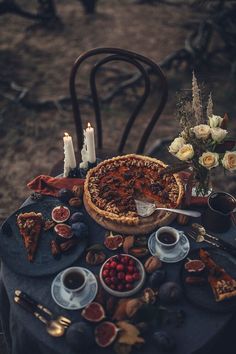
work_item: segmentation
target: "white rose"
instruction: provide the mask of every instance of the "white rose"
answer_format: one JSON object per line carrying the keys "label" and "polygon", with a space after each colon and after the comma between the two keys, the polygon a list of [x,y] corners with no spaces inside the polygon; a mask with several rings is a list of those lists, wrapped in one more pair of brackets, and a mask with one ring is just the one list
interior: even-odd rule
{"label": "white rose", "polygon": [[176,155],[177,158],[182,161],[186,161],[190,159],[194,156],[194,152],[193,147],[191,144],[184,144],[179,150]]}
{"label": "white rose", "polygon": [[192,130],[194,133],[196,137],[196,138],[201,139],[207,139],[209,137],[211,129],[207,124],[202,124],[198,125],[192,128]]}
{"label": "white rose", "polygon": [[219,116],[215,115],[213,115],[207,118],[209,118],[209,124],[211,128],[213,128],[220,127],[223,120],[223,118]]}
{"label": "white rose", "polygon": [[202,154],[202,155],[199,159],[199,163],[206,168],[210,170],[211,169],[219,165],[219,155],[216,153],[210,152],[206,152]]}
{"label": "white rose", "polygon": [[216,128],[211,128],[211,135],[213,140],[218,143],[222,141],[228,133],[227,130],[222,129],[218,127]]}
{"label": "white rose", "polygon": [[233,172],[231,171],[236,171],[236,151],[230,152],[231,151],[226,151],[226,152],[222,160],[222,163],[224,167],[225,168],[230,171]]}
{"label": "white rose", "polygon": [[181,147],[185,144],[185,142],[184,138],[180,137],[175,138],[174,140],[169,147],[169,152],[173,154],[177,153]]}

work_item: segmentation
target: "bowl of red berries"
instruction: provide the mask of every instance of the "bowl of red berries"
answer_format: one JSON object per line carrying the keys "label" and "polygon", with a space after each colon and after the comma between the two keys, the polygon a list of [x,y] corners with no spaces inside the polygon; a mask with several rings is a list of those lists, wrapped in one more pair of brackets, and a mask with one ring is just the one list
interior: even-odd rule
{"label": "bowl of red berries", "polygon": [[127,297],[133,295],[141,289],[144,283],[145,279],[145,271],[143,266],[141,262],[136,258],[130,255],[126,254],[121,254],[119,255],[115,255],[106,260],[102,266],[100,272],[100,280],[103,287],[107,292],[114,296],[121,297]]}

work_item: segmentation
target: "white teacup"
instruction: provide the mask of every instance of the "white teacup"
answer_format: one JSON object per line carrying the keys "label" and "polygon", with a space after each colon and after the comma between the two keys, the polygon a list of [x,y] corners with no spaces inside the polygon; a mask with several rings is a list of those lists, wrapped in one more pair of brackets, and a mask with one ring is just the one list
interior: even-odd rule
{"label": "white teacup", "polygon": [[161,248],[165,251],[170,251],[174,249],[178,243],[180,238],[179,232],[174,228],[166,226],[164,227],[162,227],[157,230],[155,235],[156,241],[160,247]]}
{"label": "white teacup", "polygon": [[79,292],[85,287],[86,283],[86,275],[84,271],[79,267],[70,267],[64,271],[61,277],[61,283],[62,287],[66,292],[70,294],[70,300],[72,300],[74,296],[78,295]]}

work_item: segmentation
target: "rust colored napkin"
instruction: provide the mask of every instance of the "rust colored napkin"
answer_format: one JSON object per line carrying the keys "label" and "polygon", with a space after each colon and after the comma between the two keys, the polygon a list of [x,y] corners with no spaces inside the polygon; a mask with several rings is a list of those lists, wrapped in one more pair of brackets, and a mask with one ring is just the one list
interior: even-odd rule
{"label": "rust colored napkin", "polygon": [[52,196],[57,197],[60,189],[65,188],[71,190],[76,185],[81,185],[85,184],[83,179],[75,178],[66,178],[68,177],[57,178],[49,176],[44,175],[40,175],[27,184],[28,188],[38,193],[40,193],[44,195],[48,195]]}

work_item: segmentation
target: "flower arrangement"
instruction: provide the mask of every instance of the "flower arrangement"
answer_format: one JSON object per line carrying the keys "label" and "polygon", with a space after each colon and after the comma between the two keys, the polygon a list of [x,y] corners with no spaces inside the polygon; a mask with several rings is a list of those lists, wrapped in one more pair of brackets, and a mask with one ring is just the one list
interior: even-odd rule
{"label": "flower arrangement", "polygon": [[232,172],[236,170],[236,151],[228,151],[225,142],[228,135],[227,127],[228,119],[227,113],[223,118],[213,114],[213,103],[211,94],[209,95],[205,109],[203,103],[202,94],[198,84],[197,80],[193,72],[192,83],[192,96],[191,100],[184,98],[178,104],[178,118],[180,126],[182,130],[178,137],[173,140],[169,147],[169,152],[181,161],[185,162],[185,169],[187,164],[192,169],[192,178],[199,183],[196,189],[197,195],[205,195],[208,190],[210,171],[218,166],[222,166],[227,170]]}

